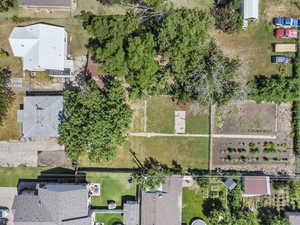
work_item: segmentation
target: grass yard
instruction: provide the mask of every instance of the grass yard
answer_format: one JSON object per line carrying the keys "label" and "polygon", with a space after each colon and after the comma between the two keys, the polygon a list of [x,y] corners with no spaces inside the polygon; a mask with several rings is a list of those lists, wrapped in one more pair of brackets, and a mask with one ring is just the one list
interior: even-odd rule
{"label": "grass yard", "polygon": [[131,148],[136,154],[139,160],[143,161],[144,158],[152,157],[160,162],[168,165],[172,165],[172,161],[175,161],[179,164],[184,168],[208,169],[209,153],[209,138],[189,137],[153,137],[149,138],[145,137],[130,137]]}
{"label": "grass yard", "polygon": [[46,168],[39,168],[13,167],[15,168],[9,167],[0,167],[0,186],[3,187],[16,187],[18,183],[19,179],[35,179],[39,176],[41,171],[48,169]]}
{"label": "grass yard", "polygon": [[96,222],[101,224],[103,223],[105,225],[113,225],[118,224],[120,224],[118,223],[123,224],[123,218],[122,214],[115,214],[111,213],[99,214],[100,213],[96,214]]}
{"label": "grass yard", "polygon": [[168,133],[175,133],[175,110],[181,110],[186,111],[186,133],[199,134],[209,134],[209,112],[208,107],[199,106],[198,104],[194,103],[186,105],[179,105],[172,101],[170,97],[160,96],[156,96],[148,99],[147,102],[147,132]]}
{"label": "grass yard", "polygon": [[204,201],[203,194],[200,187],[196,186],[198,187],[184,188],[183,187],[182,202],[182,221],[183,225],[190,225],[190,222],[196,217],[200,218],[206,221],[206,217],[203,213],[203,208],[202,208]]}
{"label": "grass yard", "polygon": [[134,184],[129,184],[127,179],[131,178],[129,174],[121,173],[94,173],[88,172],[86,178],[88,182],[95,183],[100,183],[101,195],[96,197],[92,197],[92,205],[95,206],[108,206],[107,201],[112,200],[116,202],[117,206],[121,206],[122,202],[122,198],[124,199],[128,198],[132,199],[136,194],[136,185]]}
{"label": "grass yard", "polygon": [[135,100],[130,103],[130,107],[132,108],[133,112],[133,118],[130,130],[130,132],[144,132],[145,118],[145,100]]}
{"label": "grass yard", "polygon": [[90,11],[98,15],[112,15],[125,14],[127,10],[126,7],[117,6],[106,6],[100,3],[99,1],[95,0],[77,0],[77,6],[75,14],[80,14],[81,10]]}
{"label": "grass yard", "polygon": [[209,10],[209,9],[213,4],[213,0],[171,0],[170,2],[172,3],[175,8],[179,8],[196,9]]}
{"label": "grass yard", "polygon": [[2,125],[0,125],[0,140],[16,140],[20,138],[21,135],[20,128],[21,130],[20,125],[17,121],[17,110],[21,109],[20,108],[20,105],[23,104],[23,98],[25,95],[25,93],[16,93],[13,101],[5,117]]}

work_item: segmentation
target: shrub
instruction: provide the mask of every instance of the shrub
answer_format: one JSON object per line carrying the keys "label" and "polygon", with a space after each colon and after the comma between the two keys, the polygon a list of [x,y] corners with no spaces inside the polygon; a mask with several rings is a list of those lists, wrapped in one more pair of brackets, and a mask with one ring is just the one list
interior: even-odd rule
{"label": "shrub", "polygon": [[24,17],[12,16],[11,19],[13,22],[19,24],[17,23],[21,23],[33,20],[33,18],[29,17]]}
{"label": "shrub", "polygon": [[213,7],[211,11],[215,18],[215,25],[216,27],[224,32],[232,32],[240,30],[242,26],[243,21],[242,16],[239,11],[240,5],[241,0],[233,0],[228,3],[230,4],[222,5],[215,5],[215,7]]}

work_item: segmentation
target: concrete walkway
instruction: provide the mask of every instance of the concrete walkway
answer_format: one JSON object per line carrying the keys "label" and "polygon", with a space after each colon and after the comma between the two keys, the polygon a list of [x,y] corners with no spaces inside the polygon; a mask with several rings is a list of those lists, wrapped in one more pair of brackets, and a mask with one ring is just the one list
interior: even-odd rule
{"label": "concrete walkway", "polygon": [[53,151],[64,150],[64,147],[57,144],[57,141],[53,140],[44,140],[40,141],[0,141],[0,166],[7,167],[16,167],[21,165],[31,167],[38,167],[38,151]]}
{"label": "concrete walkway", "polygon": [[129,136],[149,137],[161,136],[164,137],[174,137],[178,136],[181,137],[210,137],[210,136],[214,138],[229,138],[248,139],[276,139],[276,136],[270,135],[249,135],[223,134],[211,134],[213,135],[205,134],[178,134],[160,133],[153,133],[149,132],[147,133],[141,132],[139,133],[129,133]]}

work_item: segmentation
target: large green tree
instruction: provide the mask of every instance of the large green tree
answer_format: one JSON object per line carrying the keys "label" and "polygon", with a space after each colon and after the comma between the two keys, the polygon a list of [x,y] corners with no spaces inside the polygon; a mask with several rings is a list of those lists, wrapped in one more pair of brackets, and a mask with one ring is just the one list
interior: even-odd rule
{"label": "large green tree", "polygon": [[226,102],[232,98],[238,91],[239,84],[234,81],[239,64],[238,60],[234,59],[230,59],[222,54],[222,53],[212,41],[209,50],[198,63],[194,70],[185,76],[185,79],[176,79],[172,89],[174,95],[180,100],[185,102],[191,100],[197,101],[203,104],[212,104],[216,103],[221,104]]}
{"label": "large green tree", "polygon": [[209,42],[209,32],[213,25],[212,17],[207,13],[202,11],[181,9],[179,10],[171,10],[163,23],[158,38],[160,51],[169,61],[169,66],[172,72],[178,77],[183,77],[193,71],[201,61],[203,56],[206,52]]}
{"label": "large green tree", "polygon": [[126,97],[122,85],[117,80],[107,80],[105,88],[99,89],[94,81],[89,81],[81,91],[65,91],[64,96],[64,121],[59,127],[59,143],[65,145],[68,156],[73,159],[77,159],[83,152],[88,153],[89,157],[92,161],[100,161],[111,160],[115,155],[117,147],[124,142],[125,138],[124,135],[131,121],[132,115],[132,111],[126,103]]}
{"label": "large green tree", "polygon": [[13,93],[10,87],[9,87],[11,72],[7,69],[0,69],[0,126],[3,122],[4,116],[5,116],[8,110],[10,104],[13,99]]}
{"label": "large green tree", "polygon": [[97,61],[102,63],[100,69],[106,74],[113,76],[125,77],[126,82],[130,84],[132,89],[137,89],[142,93],[146,88],[159,68],[158,64],[154,61],[157,55],[155,50],[156,46],[156,43],[152,34],[143,28],[145,27],[138,24],[136,16],[130,12],[125,15],[101,16],[97,16],[87,12],[82,12],[81,17],[84,27],[93,37],[89,44],[89,49],[92,55]]}

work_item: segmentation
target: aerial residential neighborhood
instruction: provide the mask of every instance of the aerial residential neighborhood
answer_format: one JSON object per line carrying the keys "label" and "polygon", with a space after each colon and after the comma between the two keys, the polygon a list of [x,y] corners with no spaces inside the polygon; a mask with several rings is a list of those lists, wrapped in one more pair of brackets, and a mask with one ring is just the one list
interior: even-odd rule
{"label": "aerial residential neighborhood", "polygon": [[296,0],[0,0],[0,225],[292,225],[300,225],[300,57],[299,53],[300,1]]}

